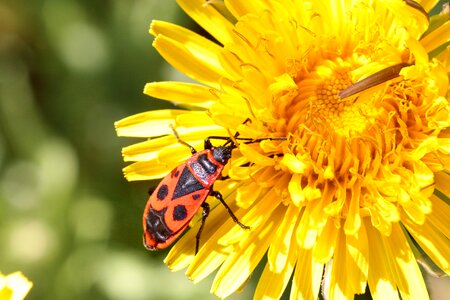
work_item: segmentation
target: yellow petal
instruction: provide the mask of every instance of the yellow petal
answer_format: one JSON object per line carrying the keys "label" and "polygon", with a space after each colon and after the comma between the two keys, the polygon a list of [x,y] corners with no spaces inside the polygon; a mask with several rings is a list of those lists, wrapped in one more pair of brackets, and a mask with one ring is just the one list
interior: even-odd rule
{"label": "yellow petal", "polygon": [[[281,201],[280,197],[278,197],[273,189],[271,189],[260,199],[256,202],[254,204],[250,209],[246,210],[245,214],[241,219],[237,213],[237,215],[240,221],[251,228],[250,231],[261,226],[262,223],[267,221],[267,217],[278,207]],[[248,235],[244,237],[248,239],[249,232],[242,229],[240,226],[236,225],[225,233],[223,233],[218,242],[222,245],[228,245],[236,243],[242,240],[242,235]]]}
{"label": "yellow petal", "polygon": [[191,106],[197,106],[203,108],[208,108],[216,101],[216,97],[211,92],[211,88],[196,84],[180,82],[154,82],[145,84],[144,93],[155,98],[166,100],[177,104],[181,104]]}
{"label": "yellow petal", "polygon": [[233,15],[237,17],[241,17],[245,15],[250,12],[252,13],[256,13],[268,7],[266,3],[261,1],[249,0],[245,1],[235,0],[225,0],[226,4],[228,8],[233,14]]}
{"label": "yellow petal", "polygon": [[180,164],[180,162],[172,161],[169,163],[159,163],[143,161],[144,162],[137,162],[132,164],[128,166],[123,169],[124,174],[127,180],[131,181],[146,180],[150,180],[162,178]]}
{"label": "yellow petal", "polygon": [[312,199],[316,199],[320,198],[319,201],[314,201],[310,202],[311,207],[310,218],[311,226],[316,229],[322,229],[326,225],[328,217],[324,212],[325,207],[332,201],[335,194],[335,188],[333,184],[326,182],[325,186],[320,194],[315,195],[316,198],[310,198]]}
{"label": "yellow petal", "polygon": [[294,174],[291,179],[288,185],[288,189],[290,194],[291,199],[294,205],[300,207],[305,200],[305,198],[301,184],[301,180],[302,176],[298,174]]}
{"label": "yellow petal", "polygon": [[178,3],[189,16],[196,21],[196,23],[206,30],[216,39],[223,44],[229,43],[232,39],[233,24],[232,24],[211,5],[205,5],[205,0],[177,0]]}
{"label": "yellow petal", "polygon": [[441,233],[430,221],[426,222],[422,225],[418,225],[405,216],[402,216],[402,222],[405,226],[414,239],[432,260],[441,270],[450,275],[450,245],[449,241],[446,236]]}
{"label": "yellow petal", "polygon": [[[171,250],[165,260],[169,267],[174,270],[182,269],[190,265],[185,274],[195,282],[198,282],[207,276],[217,268],[223,262],[227,255],[233,249],[224,247],[220,247],[217,242],[220,237],[230,230],[236,224],[230,217],[228,213],[220,202],[214,197],[208,197],[206,201],[210,204],[210,213],[206,221],[200,240],[200,250],[194,258],[194,253],[196,238],[201,222],[201,215],[200,211],[191,223],[192,227],[180,238]],[[216,182],[217,189],[220,189],[224,199],[236,215],[240,216],[235,203],[229,200],[235,198],[235,189],[236,183],[227,181],[225,182]]]}
{"label": "yellow petal", "polygon": [[412,36],[416,40],[425,32],[429,25],[429,21],[427,12],[422,9],[421,6],[416,6],[411,4],[406,1],[388,1],[386,2],[382,1],[381,3],[387,6],[387,8],[395,14],[397,22],[400,21],[397,26],[404,26],[408,28],[408,34]]}
{"label": "yellow petal", "polygon": [[344,230],[347,235],[352,235],[356,233],[359,229],[361,225],[361,219],[359,211],[359,207],[361,194],[361,188],[359,183],[354,185],[351,191],[352,195],[350,199],[349,208],[347,218],[344,226]]}
{"label": "yellow petal", "polygon": [[450,21],[447,21],[446,23],[438,27],[438,28],[427,35],[422,39],[420,41],[423,46],[428,53],[434,50],[444,44],[449,42],[450,40]]}
{"label": "yellow petal", "polygon": [[393,271],[394,279],[397,285],[403,299],[429,299],[429,297],[423,277],[410,247],[404,233],[399,224],[394,224],[392,228],[392,233],[390,237],[382,237],[386,250],[385,255],[387,255],[388,261],[393,262],[392,271]]}
{"label": "yellow petal", "polygon": [[[172,134],[152,139],[123,148],[122,152],[125,161],[145,161],[149,162],[156,159],[164,157],[164,148],[168,147],[171,148],[175,147],[177,152],[181,153],[185,159],[190,156],[186,153],[190,153],[188,147],[179,143],[172,131]],[[192,127],[177,127],[177,132],[182,140],[193,146],[198,151],[203,150],[204,143],[204,139],[209,136],[225,136],[228,134],[225,129],[217,126],[197,126],[194,123]],[[175,121],[183,126],[192,126],[187,123],[190,121],[185,120],[184,115],[180,115]],[[161,158],[161,161],[154,161],[155,164],[161,163],[165,164],[165,160]],[[177,156],[177,161],[182,161],[181,156]],[[196,120],[200,121],[201,117]]]}
{"label": "yellow petal", "polygon": [[[269,248],[268,255],[268,263],[271,272],[280,273],[286,266],[287,260],[288,262],[289,249],[296,248],[295,240],[295,236],[293,236],[293,233],[300,211],[296,206],[290,205],[287,209],[286,213],[279,226],[275,233],[274,240],[278,242],[272,244]],[[294,240],[294,243],[291,242]]]}
{"label": "yellow petal", "polygon": [[291,278],[294,267],[297,260],[297,252],[296,247],[289,247],[288,250],[287,259],[286,263],[282,269],[276,272],[271,268],[269,263],[267,263],[259,280],[257,285],[253,299],[255,300],[260,299],[271,299],[275,300],[280,299],[288,283]]}
{"label": "yellow petal", "polygon": [[450,240],[450,206],[445,199],[442,199],[435,195],[432,195],[430,198],[432,202],[433,208],[431,213],[426,217],[430,222]]}
{"label": "yellow petal", "polygon": [[365,293],[367,281],[369,268],[369,255],[368,238],[364,223],[361,223],[357,233],[353,235],[346,235],[346,246],[347,250],[346,257],[346,264],[347,266],[345,270],[348,275],[348,281],[352,288],[353,293],[361,294]]}
{"label": "yellow petal", "polygon": [[430,137],[425,139],[424,139],[414,150],[407,154],[407,157],[415,161],[422,159],[424,155],[428,154],[430,152],[437,150],[439,147],[439,142],[437,138],[435,137]]}
{"label": "yellow petal", "polygon": [[435,179],[436,187],[439,191],[448,197],[450,197],[450,174],[446,172],[439,172],[434,174]]}
{"label": "yellow petal", "polygon": [[[179,164],[183,163],[190,158],[192,154],[189,148],[183,145],[176,143],[163,148],[159,151],[158,156],[158,160],[153,163],[159,164],[163,164],[168,161],[179,162]],[[190,142],[191,146],[198,149],[204,143],[200,140],[195,142]]]}
{"label": "yellow petal", "polygon": [[166,22],[160,21],[152,21],[150,28],[150,33],[155,36],[162,35],[167,37],[184,45],[185,48],[195,56],[219,69],[222,68],[219,62],[218,56],[222,49],[219,45],[181,26]]}
{"label": "yellow petal", "polygon": [[436,5],[439,1],[440,0],[422,0],[420,1],[416,1],[428,12],[430,12]]}
{"label": "yellow petal", "polygon": [[[290,299],[318,299],[319,290],[324,268],[324,265],[315,261],[312,256],[311,250],[302,249],[298,249],[296,267],[292,283],[291,295]],[[306,277],[305,274],[309,274]]]}
{"label": "yellow petal", "polygon": [[150,137],[173,133],[171,126],[175,125],[174,119],[179,115],[186,113],[186,111],[176,110],[158,110],[154,111],[146,112],[130,116],[114,123],[115,125],[118,136],[141,137]]}
{"label": "yellow petal", "polygon": [[124,161],[148,161],[156,159],[158,155],[159,150],[162,148],[172,144],[177,143],[176,139],[174,135],[168,135],[163,137],[149,140],[144,142],[134,144],[123,148],[122,150],[122,154],[124,158]]}
{"label": "yellow petal", "polygon": [[250,207],[260,196],[263,190],[257,183],[252,180],[249,180],[249,181],[242,184],[241,187],[238,187],[236,197],[236,201],[239,207],[246,208]]}
{"label": "yellow petal", "polygon": [[267,250],[272,240],[274,232],[274,226],[279,223],[284,214],[285,207],[280,206],[272,214],[263,225],[259,226],[252,231],[252,236],[255,238],[249,238],[245,239],[240,243],[239,248],[228,257],[218,271],[213,283],[211,290],[211,292],[219,297],[224,298],[228,296],[239,288],[249,277]]}
{"label": "yellow petal", "polygon": [[368,274],[368,282],[371,293],[374,300],[396,299],[400,299],[394,279],[394,274],[395,270],[392,266],[391,257],[386,255],[386,249],[379,231],[373,227],[368,218],[364,218],[364,221],[368,237],[368,246],[370,250],[369,257],[369,264],[370,268]]}
{"label": "yellow petal", "polygon": [[249,161],[258,165],[265,166],[273,166],[276,162],[272,159],[263,154],[262,154],[255,150],[255,148],[249,145],[245,144],[239,144],[239,149],[241,152]]}
{"label": "yellow petal", "polygon": [[5,300],[20,300],[24,299],[34,284],[26,278],[21,272],[14,272],[4,277],[0,272],[0,299]]}
{"label": "yellow petal", "polygon": [[313,228],[310,223],[310,207],[308,206],[304,209],[299,223],[296,230],[296,237],[297,243],[299,247],[307,249],[311,249],[314,245],[316,241],[317,237],[317,230]]}
{"label": "yellow petal", "polygon": [[[230,253],[232,253],[234,245],[228,246],[219,245],[218,240],[236,224],[230,217],[221,204],[209,199],[208,200],[212,209],[205,223],[205,225],[200,242],[200,249],[194,259],[190,264],[186,272],[187,276],[196,283],[202,280],[216,270],[227,258]],[[193,254],[195,246],[195,239],[200,223],[199,222],[189,230],[177,243],[174,248],[180,244],[181,247],[189,247],[190,251],[188,252]],[[238,213],[235,206],[231,203],[228,203],[234,213]],[[239,214],[237,218],[241,218]],[[186,252],[186,248],[182,251]],[[220,206],[214,209],[218,205]],[[175,254],[173,256],[175,259]]]}
{"label": "yellow petal", "polygon": [[[419,41],[415,38],[411,37],[406,42],[406,44],[416,60],[416,65],[427,65],[428,63],[428,58],[429,60],[428,54],[424,48]],[[400,74],[403,75],[402,71]]]}
{"label": "yellow petal", "polygon": [[335,226],[333,221],[329,218],[324,228],[320,234],[314,247],[313,255],[314,259],[321,263],[325,264],[332,258],[336,244],[339,229]]}
{"label": "yellow petal", "polygon": [[164,58],[169,63],[175,68],[187,76],[198,81],[218,89],[220,88],[220,84],[218,83],[222,77],[226,77],[226,73],[223,69],[218,67],[216,62],[212,63],[208,61],[203,61],[187,48],[180,42],[167,37],[163,35],[158,35],[154,40],[153,45]]}
{"label": "yellow petal", "polygon": [[285,165],[288,169],[294,173],[301,174],[305,171],[307,167],[305,163],[294,155],[289,153],[286,153],[280,162],[280,164]]}
{"label": "yellow petal", "polygon": [[330,275],[329,291],[329,295],[330,299],[348,299],[353,295],[351,286],[347,276],[353,276],[349,273],[342,271],[347,269],[346,258],[346,246],[345,235],[343,230],[339,230],[338,235],[336,246],[332,262],[332,269]]}

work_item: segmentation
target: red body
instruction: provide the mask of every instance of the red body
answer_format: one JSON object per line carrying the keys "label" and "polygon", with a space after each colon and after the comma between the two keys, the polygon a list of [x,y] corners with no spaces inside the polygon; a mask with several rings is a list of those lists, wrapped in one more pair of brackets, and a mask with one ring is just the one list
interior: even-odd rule
{"label": "red body", "polygon": [[230,147],[214,147],[195,153],[186,162],[176,168],[161,181],[148,200],[143,215],[144,239],[144,243],[147,249],[152,250],[162,249],[168,247],[187,227],[195,214],[210,193],[213,183],[221,177],[221,173],[229,157],[222,157],[214,151],[225,149],[230,156],[231,151]]}

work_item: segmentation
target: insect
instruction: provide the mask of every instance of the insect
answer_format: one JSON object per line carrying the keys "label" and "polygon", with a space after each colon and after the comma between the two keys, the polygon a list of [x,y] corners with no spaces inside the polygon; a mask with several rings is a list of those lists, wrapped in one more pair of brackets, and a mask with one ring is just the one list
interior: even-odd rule
{"label": "insect", "polygon": [[[194,147],[180,139],[174,128],[172,126],[176,139],[182,144],[190,148],[192,155],[187,161],[177,167],[164,178],[149,197],[143,215],[143,223],[144,231],[143,240],[145,247],[149,250],[157,250],[166,248],[176,240],[188,226],[198,209],[203,208],[201,224],[196,236],[195,254],[199,248],[200,237],[210,210],[209,204],[205,201],[208,196],[212,196],[216,198],[223,204],[233,221],[245,230],[251,228],[241,223],[224,200],[220,192],[213,190],[214,182],[222,177],[221,172],[231,157],[231,151],[237,147],[235,139],[244,140],[248,143],[258,142],[264,140],[283,140],[287,138],[270,138],[254,140],[246,138],[238,138],[239,132],[233,138],[229,137],[213,136],[206,138],[204,142],[204,150],[197,152]],[[227,140],[222,146],[214,147],[211,142],[212,139]]]}

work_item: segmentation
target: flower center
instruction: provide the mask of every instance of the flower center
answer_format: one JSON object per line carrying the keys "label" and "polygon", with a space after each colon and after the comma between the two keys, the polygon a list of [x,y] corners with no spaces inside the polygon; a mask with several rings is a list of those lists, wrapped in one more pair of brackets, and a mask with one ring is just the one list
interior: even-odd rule
{"label": "flower center", "polygon": [[363,131],[370,125],[374,123],[376,117],[380,112],[372,102],[358,102],[358,98],[352,97],[341,100],[338,93],[353,83],[349,76],[350,64],[341,60],[333,61],[327,60],[312,72],[308,74],[298,82],[298,95],[293,101],[294,114],[298,114],[298,117],[290,116],[298,120],[297,127],[301,123],[309,129],[326,137],[332,132],[343,137],[350,137]]}

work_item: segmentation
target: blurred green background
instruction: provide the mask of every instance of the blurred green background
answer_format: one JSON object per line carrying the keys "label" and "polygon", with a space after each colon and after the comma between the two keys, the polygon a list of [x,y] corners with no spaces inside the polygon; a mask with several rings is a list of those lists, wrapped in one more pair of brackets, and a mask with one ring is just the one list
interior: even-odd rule
{"label": "blurred green background", "polygon": [[[195,286],[181,272],[171,273],[162,261],[168,251],[148,253],[142,245],[141,215],[147,198],[148,182],[127,183],[120,172],[123,164],[120,152],[123,146],[131,144],[136,140],[115,137],[114,121],[132,114],[152,109],[171,107],[167,103],[150,98],[142,94],[144,84],[151,81],[174,79],[180,76],[156,52],[151,45],[153,38],[147,33],[151,19],[169,20],[195,30],[200,30],[180,9],[173,0],[106,0],[102,1],[82,0],[0,0],[0,272],[7,274],[19,270],[35,283],[27,299],[217,299],[209,293],[212,276]],[[253,279],[243,291],[230,299],[250,299],[255,284]]]}
{"label": "blurred green background", "polygon": [[173,1],[143,0],[128,1],[56,0],[0,0],[0,272],[7,274],[20,269],[34,284],[28,299],[216,299],[209,293],[211,278],[195,286],[181,272],[171,273],[162,261],[167,252],[148,252],[142,245],[142,213],[147,197],[149,182],[125,182],[121,170],[124,166],[121,155],[121,148],[137,140],[116,137],[113,122],[122,118],[143,111],[170,106],[142,94],[144,83],[179,76],[163,60],[151,46],[153,38],[147,32],[152,19],[172,20],[192,28],[193,24]]}

